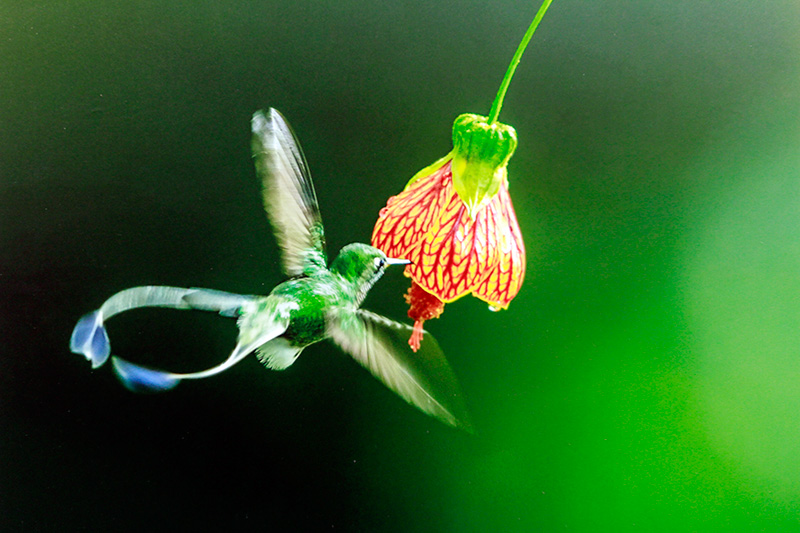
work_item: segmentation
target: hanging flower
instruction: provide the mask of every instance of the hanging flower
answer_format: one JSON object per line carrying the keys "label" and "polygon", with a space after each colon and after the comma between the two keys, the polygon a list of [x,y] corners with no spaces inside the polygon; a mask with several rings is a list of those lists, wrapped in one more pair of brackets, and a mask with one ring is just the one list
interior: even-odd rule
{"label": "hanging flower", "polygon": [[441,316],[445,305],[470,293],[488,303],[492,310],[506,309],[520,289],[525,273],[525,248],[508,191],[507,165],[517,146],[516,131],[510,126],[497,122],[505,93],[522,54],[552,0],[545,0],[533,20],[515,54],[495,99],[488,117],[471,114],[460,114],[453,123],[453,151],[413,176],[401,193],[390,198],[380,213],[372,235],[372,244],[391,257],[410,259],[404,274],[413,280],[405,298],[410,307],[408,315],[415,322],[409,344],[416,352],[423,338],[423,322]]}
{"label": "hanging flower", "polygon": [[372,244],[391,256],[411,260],[404,273],[413,279],[405,300],[410,304],[409,317],[415,321],[413,333],[409,343],[416,351],[422,338],[422,326],[425,320],[436,318],[442,313],[444,305],[470,293],[488,303],[494,310],[505,309],[518,292],[523,280],[525,268],[525,249],[508,190],[506,166],[517,144],[516,133],[512,127],[497,123],[489,125],[485,117],[467,114],[457,117],[453,127],[453,151],[412,178],[403,192],[391,198],[381,211],[372,236]]}

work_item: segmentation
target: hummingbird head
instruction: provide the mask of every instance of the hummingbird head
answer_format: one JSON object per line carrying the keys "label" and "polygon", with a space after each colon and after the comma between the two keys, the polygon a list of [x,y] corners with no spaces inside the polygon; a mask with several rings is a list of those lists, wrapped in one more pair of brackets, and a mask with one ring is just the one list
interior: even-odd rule
{"label": "hummingbird head", "polygon": [[361,303],[369,290],[383,274],[387,266],[395,264],[403,265],[410,264],[410,260],[390,258],[382,251],[372,246],[360,243],[352,243],[341,249],[338,255],[331,265],[330,270],[338,274],[352,285],[357,304]]}

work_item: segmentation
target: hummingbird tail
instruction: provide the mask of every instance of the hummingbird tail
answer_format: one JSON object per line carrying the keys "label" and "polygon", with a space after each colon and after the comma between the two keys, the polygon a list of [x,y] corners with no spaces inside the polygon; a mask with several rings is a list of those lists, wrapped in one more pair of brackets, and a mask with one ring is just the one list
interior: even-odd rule
{"label": "hummingbird tail", "polygon": [[82,317],[75,326],[70,339],[70,348],[73,353],[81,354],[92,363],[92,368],[98,368],[106,362],[110,354],[110,341],[104,324],[105,320],[115,315],[128,310],[141,307],[170,307],[180,309],[190,309],[190,305],[182,299],[194,290],[160,286],[145,286],[123,290],[113,295],[97,310]]}
{"label": "hummingbird tail", "polygon": [[[93,369],[102,366],[108,359],[111,352],[110,343],[104,321],[117,314],[133,309],[147,307],[161,307],[192,310],[212,311],[226,317],[238,317],[244,307],[251,306],[258,297],[241,295],[208,289],[159,286],[143,286],[123,290],[110,297],[99,309],[82,317],[75,326],[70,339],[70,351],[83,355],[92,363]],[[143,367],[116,357],[112,358],[115,372],[126,387],[135,391],[158,391],[172,389],[181,379],[197,379],[216,374],[235,364],[260,345],[252,343],[264,343],[285,330],[286,325],[276,323],[276,327],[251,335],[249,341],[240,341],[228,359],[221,364],[204,371],[187,374],[179,374]]]}
{"label": "hummingbird tail", "polygon": [[115,372],[125,387],[134,392],[158,392],[172,389],[183,379],[202,379],[219,373],[236,364],[258,347],[260,343],[266,342],[276,334],[281,334],[285,329],[285,325],[282,329],[278,328],[265,332],[252,343],[248,344],[238,343],[231,354],[223,363],[202,371],[182,374],[144,367],[129,362],[117,357],[112,357]]}
{"label": "hummingbird tail", "polygon": [[110,342],[105,328],[102,321],[102,316],[99,310],[86,315],[79,320],[74,329],[70,341],[70,348],[73,353],[82,354],[92,363],[92,367],[96,368],[104,364],[110,354]]}
{"label": "hummingbird tail", "polygon": [[241,309],[245,304],[253,300],[256,296],[248,296],[211,289],[195,288],[191,288],[189,292],[182,296],[182,300],[192,308],[198,310],[218,312],[220,315],[233,318],[238,316]]}
{"label": "hummingbird tail", "polygon": [[175,387],[180,381],[178,378],[167,372],[160,371],[147,368],[131,363],[115,356],[112,360],[113,367],[118,377],[125,387],[134,392],[153,392],[169,390]]}

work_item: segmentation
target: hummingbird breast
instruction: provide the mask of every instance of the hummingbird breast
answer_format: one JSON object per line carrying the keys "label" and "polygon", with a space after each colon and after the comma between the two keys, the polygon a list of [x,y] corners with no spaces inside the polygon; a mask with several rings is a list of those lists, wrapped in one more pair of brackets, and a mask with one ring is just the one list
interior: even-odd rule
{"label": "hummingbird breast", "polygon": [[291,345],[301,348],[320,341],[327,337],[327,326],[326,322],[328,313],[332,308],[342,305],[343,294],[334,280],[319,279],[315,276],[292,279],[281,284],[272,291],[273,295],[296,302],[299,308],[291,312],[290,324],[281,336],[287,339]]}

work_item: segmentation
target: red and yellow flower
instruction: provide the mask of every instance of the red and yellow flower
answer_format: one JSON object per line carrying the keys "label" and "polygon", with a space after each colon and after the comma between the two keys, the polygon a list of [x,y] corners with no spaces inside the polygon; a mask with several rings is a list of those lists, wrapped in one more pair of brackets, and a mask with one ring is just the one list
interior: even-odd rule
{"label": "red and yellow flower", "polygon": [[405,275],[413,280],[405,298],[410,306],[408,315],[416,323],[409,343],[416,352],[422,339],[424,321],[439,317],[445,305],[470,293],[489,304],[492,310],[506,309],[519,290],[525,274],[525,248],[508,191],[507,164],[517,145],[516,131],[510,126],[488,121],[486,117],[464,113],[456,118],[453,127],[453,150],[446,156],[416,174],[401,193],[390,198],[380,213],[373,232],[372,244],[392,257],[409,259],[412,263],[405,267]]}
{"label": "red and yellow flower", "polygon": [[522,55],[552,0],[544,0],[515,52],[487,117],[471,114],[458,115],[453,126],[453,150],[443,158],[414,175],[401,193],[390,198],[380,213],[372,235],[372,244],[391,257],[410,259],[404,273],[413,280],[405,299],[410,305],[408,316],[415,321],[409,344],[415,352],[422,342],[424,321],[440,316],[446,304],[470,293],[488,303],[493,310],[506,309],[519,290],[525,275],[525,248],[508,191],[507,164],[517,146],[515,129],[497,121],[507,89]]}

